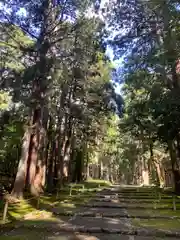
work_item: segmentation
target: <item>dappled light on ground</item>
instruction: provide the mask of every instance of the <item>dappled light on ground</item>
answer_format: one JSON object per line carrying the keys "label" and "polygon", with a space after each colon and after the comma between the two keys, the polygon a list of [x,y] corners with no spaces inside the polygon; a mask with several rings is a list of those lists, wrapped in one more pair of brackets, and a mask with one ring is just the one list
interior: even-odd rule
{"label": "dappled light on ground", "polygon": [[[125,240],[130,240],[131,236],[138,240],[145,239],[150,240],[155,238],[160,239],[163,235],[165,240],[171,240],[171,236],[175,240],[180,238],[180,213],[177,207],[177,210],[170,209],[166,210],[168,202],[172,201],[172,196],[168,193],[160,191],[156,188],[132,188],[116,186],[116,187],[111,186],[105,189],[100,188],[98,192],[89,194],[89,191],[80,192],[79,195],[63,195],[59,200],[52,196],[42,196],[39,206],[39,209],[26,213],[22,212],[21,218],[18,218],[14,221],[5,225],[1,229],[1,236],[7,235],[5,239],[13,239],[13,235],[19,237],[19,240],[30,239],[52,239],[56,240],[60,239],[69,240],[118,240],[119,238]],[[146,199],[146,195],[151,201],[146,209],[143,207],[148,203],[142,201]],[[153,203],[157,201],[161,210],[158,208],[155,209]],[[62,202],[68,202],[72,202],[70,206],[62,205]],[[141,198],[142,202],[137,209],[137,201]],[[126,199],[126,204],[121,204],[121,199]],[[133,195],[134,199],[125,197]],[[177,206],[179,203],[179,198],[177,198]],[[161,193],[161,198],[159,198],[159,194],[154,193]],[[47,210],[44,206],[48,206]]]}

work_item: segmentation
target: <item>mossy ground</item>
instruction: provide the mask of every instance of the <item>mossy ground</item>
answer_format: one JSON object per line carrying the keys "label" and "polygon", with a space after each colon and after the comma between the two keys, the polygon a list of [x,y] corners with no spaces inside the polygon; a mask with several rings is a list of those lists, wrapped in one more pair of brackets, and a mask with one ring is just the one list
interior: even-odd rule
{"label": "mossy ground", "polygon": [[172,220],[168,219],[170,220],[164,219],[166,220],[160,219],[161,220],[155,219],[133,219],[132,222],[134,226],[141,227],[146,227],[155,229],[172,230],[179,230],[180,228],[180,220],[176,219],[177,220]]}
{"label": "mossy ground", "polygon": [[[144,209],[128,209],[128,214],[135,216],[147,216],[148,218],[149,219],[132,218],[132,222],[133,226],[138,227],[143,227],[156,229],[171,230],[179,230],[180,228],[180,220],[178,219],[153,219],[153,216],[168,216],[170,217],[175,216],[179,216],[180,218],[180,197],[176,196],[176,206],[177,210],[175,212],[173,209],[173,198],[174,198],[171,191],[166,191],[158,189],[149,189],[142,188],[140,189],[129,189],[125,191],[124,190],[123,197],[126,201],[125,202],[126,206],[135,206],[133,207],[143,206],[146,208]],[[138,205],[138,201],[142,201],[139,203]]]}
{"label": "mossy ground", "polygon": [[[80,184],[75,184],[71,185],[72,189],[70,197],[70,186],[65,187],[59,191],[58,197],[55,195],[45,195],[40,197],[38,208],[37,207],[37,200],[32,198],[29,202],[26,198],[17,204],[10,204],[8,208],[8,214],[6,224],[0,222],[0,229],[2,233],[0,235],[0,240],[6,240],[13,239],[11,240],[40,239],[45,239],[44,236],[48,235],[45,230],[41,231],[38,227],[41,228],[41,226],[47,227],[55,224],[63,223],[64,219],[65,218],[57,217],[52,213],[52,209],[56,209],[59,215],[61,213],[74,212],[78,211],[80,202],[82,204],[88,202],[94,194],[98,191],[102,190],[102,188],[111,186],[109,182],[98,180],[90,180]],[[7,232],[6,227],[8,223],[13,229],[13,226],[17,226],[18,221],[23,220],[24,228],[21,229],[19,233],[11,234],[9,233],[4,236],[3,231]],[[37,229],[29,230],[29,227],[36,225]],[[1,202],[1,217],[2,218],[3,207],[3,203]],[[81,187],[83,183],[83,188]],[[28,226],[28,229],[25,228]],[[11,235],[13,236],[7,236]]]}
{"label": "mossy ground", "polygon": [[167,216],[171,217],[176,216],[180,217],[180,211],[178,210],[174,211],[170,209],[156,209],[158,210],[152,209],[142,209],[144,210],[136,209],[129,209],[128,212],[130,215],[137,216],[147,216],[151,217],[156,216]]}

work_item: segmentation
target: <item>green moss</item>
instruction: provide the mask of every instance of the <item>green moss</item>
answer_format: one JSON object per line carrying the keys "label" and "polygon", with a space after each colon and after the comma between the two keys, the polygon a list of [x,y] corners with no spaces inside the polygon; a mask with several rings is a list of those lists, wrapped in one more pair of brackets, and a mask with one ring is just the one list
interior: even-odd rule
{"label": "green moss", "polygon": [[179,230],[180,228],[180,220],[166,220],[168,219],[164,220],[150,219],[133,219],[132,222],[134,226],[141,227],[146,227],[158,229],[173,230]]}
{"label": "green moss", "polygon": [[[56,207],[58,212],[73,212],[77,210],[79,206],[80,202],[82,204],[88,202],[91,198],[96,192],[97,191],[101,190],[101,186],[107,185],[111,184],[109,182],[98,180],[99,181],[93,180],[83,183],[84,188],[82,188],[82,184],[76,184],[76,189],[72,191],[72,195],[70,197],[69,190],[70,190],[68,185],[64,188],[60,190],[58,199],[56,195],[45,195],[40,197],[39,206],[39,210],[43,209],[47,211],[47,212],[51,212],[51,208]],[[18,220],[22,218],[26,215],[30,213],[34,213],[36,218],[37,212],[37,199],[30,200],[32,201],[26,200],[20,201],[19,203],[15,204],[10,204],[8,207],[8,211],[7,222],[8,222],[12,220]],[[3,208],[3,204],[2,203],[0,207],[1,211],[1,215],[0,217],[2,217]],[[28,200],[31,197],[27,195]]]}
{"label": "green moss", "polygon": [[[138,206],[142,207],[155,209],[158,208],[156,209],[161,208],[167,208],[172,209],[173,207],[173,203],[171,202],[168,203],[167,201],[167,203],[155,201],[152,201],[152,204],[151,202],[145,203],[141,203],[140,205],[137,203],[139,202],[133,203],[134,202],[128,203],[126,203],[126,206],[133,207],[138,207],[136,208],[140,207]],[[179,209],[180,209],[180,203],[176,203],[176,208]]]}
{"label": "green moss", "polygon": [[90,188],[95,187],[101,187],[99,186],[104,187],[109,187],[113,185],[108,181],[101,180],[97,179],[90,179],[92,180],[88,180],[84,182],[85,186],[88,187],[92,187]]}
{"label": "green moss", "polygon": [[175,216],[179,216],[180,218],[180,211],[174,211],[170,209],[169,210],[167,209],[168,210],[161,209],[163,210],[157,209],[158,210],[152,209],[145,209],[141,210],[135,209],[129,209],[128,212],[128,214],[135,216],[152,216],[150,217],[157,216],[168,216],[170,217]]}

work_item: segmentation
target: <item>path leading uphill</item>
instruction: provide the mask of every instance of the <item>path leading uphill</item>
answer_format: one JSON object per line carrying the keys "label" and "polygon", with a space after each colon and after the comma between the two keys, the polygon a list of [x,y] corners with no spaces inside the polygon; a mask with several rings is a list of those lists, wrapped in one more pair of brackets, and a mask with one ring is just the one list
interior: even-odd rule
{"label": "path leading uphill", "polygon": [[[144,188],[140,189],[116,186],[109,189],[104,190],[99,193],[85,205],[81,205],[78,212],[71,216],[64,218],[64,221],[59,221],[58,223],[48,222],[42,225],[42,229],[39,225],[29,227],[27,231],[42,232],[45,234],[38,239],[65,240],[156,240],[175,240],[180,239],[180,214],[178,209],[175,213],[171,208],[171,197],[162,194],[160,201],[157,197],[157,194],[154,194],[151,189]],[[10,231],[10,235],[18,236],[18,230],[22,235],[22,226],[20,226]],[[61,217],[55,211],[56,217]],[[170,225],[166,225],[168,221]]]}

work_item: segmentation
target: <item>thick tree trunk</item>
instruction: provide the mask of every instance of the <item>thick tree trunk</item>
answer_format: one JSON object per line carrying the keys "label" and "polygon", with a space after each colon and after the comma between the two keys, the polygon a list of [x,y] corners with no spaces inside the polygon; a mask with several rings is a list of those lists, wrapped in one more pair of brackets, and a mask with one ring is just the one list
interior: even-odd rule
{"label": "thick tree trunk", "polygon": [[40,168],[41,166],[41,171],[40,171],[42,175],[41,178],[41,182],[38,184],[40,184],[39,188],[43,188],[41,189],[44,190],[44,188],[46,180],[46,166],[47,168],[46,161],[46,153],[48,145],[47,127],[48,127],[49,112],[47,108],[48,107],[44,107],[43,109],[42,122],[42,126],[40,134],[39,154],[38,156],[39,164]]}
{"label": "thick tree trunk", "polygon": [[176,193],[178,193],[179,195],[180,191],[180,172],[178,168],[177,160],[176,151],[174,144],[172,140],[169,140],[168,142],[168,146],[170,155],[172,168],[172,172],[174,177],[174,185]]}
{"label": "thick tree trunk", "polygon": [[25,185],[27,173],[27,166],[29,153],[29,149],[31,134],[31,130],[28,128],[27,127],[23,137],[22,142],[22,147],[21,158],[20,158],[17,172],[15,180],[14,185],[12,192],[12,195],[17,198],[22,198],[23,196],[23,190]]}
{"label": "thick tree trunk", "polygon": [[41,111],[42,110],[38,109],[34,111],[33,124],[34,127],[33,132],[31,136],[30,144],[29,149],[28,170],[28,183],[29,185],[33,184],[34,179],[36,174],[36,169],[38,157],[39,140],[40,130],[40,121]]}
{"label": "thick tree trunk", "polygon": [[[41,16],[42,22],[40,30],[39,38],[36,44],[35,49],[37,49],[36,56],[36,67],[35,78],[31,80],[33,81],[32,94],[32,100],[33,98],[32,106],[34,118],[33,123],[35,126],[32,134],[30,137],[30,143],[28,147],[26,147],[26,154],[23,149],[19,165],[17,176],[13,193],[17,192],[17,188],[22,189],[22,182],[20,185],[18,184],[20,176],[24,175],[25,170],[22,171],[22,164],[24,167],[27,163],[28,158],[28,182],[30,186],[31,192],[36,195],[42,190],[41,187],[44,183],[45,161],[43,156],[44,152],[44,143],[42,144],[46,135],[46,128],[43,127],[44,109],[46,107],[48,94],[47,90],[49,86],[49,82],[48,78],[53,72],[53,59],[54,58],[50,59],[48,54],[51,49],[54,54],[54,42],[56,34],[54,34],[56,30],[55,26],[57,26],[56,15],[56,10],[54,6],[53,1],[49,0],[42,1]],[[21,177],[24,182],[24,177]]]}

